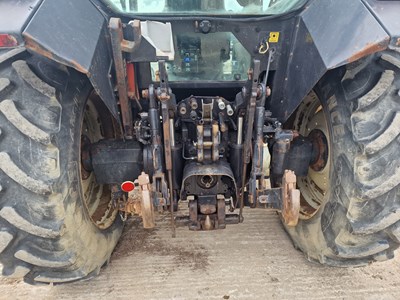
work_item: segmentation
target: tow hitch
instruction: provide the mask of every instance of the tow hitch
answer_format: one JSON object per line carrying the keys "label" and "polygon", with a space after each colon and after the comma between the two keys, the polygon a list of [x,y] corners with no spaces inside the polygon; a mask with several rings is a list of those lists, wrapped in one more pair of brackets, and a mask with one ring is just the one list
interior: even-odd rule
{"label": "tow hitch", "polygon": [[[201,230],[224,229],[227,224],[239,224],[239,214],[227,213],[226,208],[231,204],[222,195],[218,195],[215,203],[209,202],[200,206],[200,214],[198,210],[199,203],[197,199],[193,196],[188,197],[189,216],[177,216],[175,219],[176,226],[189,226],[189,230]],[[257,208],[263,208],[280,212],[283,220],[288,226],[296,226],[299,218],[300,202],[300,192],[296,187],[296,176],[293,171],[286,170],[282,179],[282,187],[265,190],[264,194],[259,194],[257,204]],[[152,196],[151,186],[148,174],[142,173],[135,182],[136,188],[140,197],[136,198],[131,197],[119,199],[119,209],[124,215],[125,220],[127,216],[137,214],[143,219],[143,227],[148,229],[156,227],[155,220],[155,214]]]}

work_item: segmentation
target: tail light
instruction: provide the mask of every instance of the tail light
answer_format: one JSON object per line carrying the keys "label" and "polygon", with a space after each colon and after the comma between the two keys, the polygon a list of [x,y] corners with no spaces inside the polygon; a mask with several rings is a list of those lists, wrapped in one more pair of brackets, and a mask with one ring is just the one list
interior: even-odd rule
{"label": "tail light", "polygon": [[134,182],[130,181],[126,181],[121,184],[121,190],[128,193],[134,190],[135,189],[135,185]]}
{"label": "tail light", "polygon": [[16,38],[13,36],[9,34],[0,34],[0,48],[9,48],[18,46],[18,42]]}

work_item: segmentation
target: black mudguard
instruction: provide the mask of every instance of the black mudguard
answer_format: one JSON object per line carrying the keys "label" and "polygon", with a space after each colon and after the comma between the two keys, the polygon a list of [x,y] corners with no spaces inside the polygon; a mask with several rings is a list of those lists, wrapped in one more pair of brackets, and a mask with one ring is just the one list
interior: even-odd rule
{"label": "black mudguard", "polygon": [[38,7],[42,0],[2,0],[0,3],[0,33],[6,33],[12,35],[17,41],[19,45],[22,45],[24,42],[22,35],[21,36],[22,31]]}
{"label": "black mudguard", "polygon": [[108,38],[107,21],[106,17],[90,1],[76,0],[63,1],[55,0],[44,0],[31,20],[28,24],[23,32],[27,48],[49,58],[71,67],[83,73],[87,74],[94,88],[116,119],[119,120],[117,104],[110,78],[110,74],[112,66],[112,57]]}
{"label": "black mudguard", "polygon": [[[373,0],[367,0],[369,6],[360,0],[346,0],[324,1],[310,1],[299,17],[292,41],[292,47],[288,59],[287,70],[277,70],[277,75],[275,79],[276,85],[280,87],[279,92],[275,89],[269,109],[283,122],[287,120],[307,94],[327,71],[350,63],[370,54],[384,50],[397,40],[396,36],[400,35],[399,17],[394,16],[400,12],[400,1],[392,1],[380,2]],[[379,10],[379,14],[372,11],[371,7]]]}
{"label": "black mudguard", "polygon": [[363,0],[365,4],[370,10],[372,14],[376,17],[379,22],[391,37],[390,47],[396,48],[400,48],[400,0]]}
{"label": "black mudguard", "polygon": [[[272,99],[268,107],[281,122],[285,122],[307,94],[327,71],[345,65],[370,54],[384,50],[388,47],[400,47],[400,30],[398,13],[400,9],[400,1],[354,0],[341,0],[329,1],[311,0],[300,14],[294,17],[296,21],[288,44],[290,51],[279,57],[274,78]],[[110,77],[112,58],[108,36],[107,25],[108,16],[104,14],[90,0],[72,0],[66,1],[44,0],[31,20],[27,23],[31,13],[38,6],[39,0],[17,1],[24,4],[20,18],[14,18],[16,26],[12,27],[16,33],[28,23],[23,33],[27,48],[47,57],[74,68],[88,76],[92,84],[114,116],[119,120],[117,116],[118,109]],[[7,14],[1,8],[15,2],[10,0],[0,2],[0,15]],[[8,28],[4,22],[0,19],[0,28]],[[265,27],[270,25],[266,20]]]}

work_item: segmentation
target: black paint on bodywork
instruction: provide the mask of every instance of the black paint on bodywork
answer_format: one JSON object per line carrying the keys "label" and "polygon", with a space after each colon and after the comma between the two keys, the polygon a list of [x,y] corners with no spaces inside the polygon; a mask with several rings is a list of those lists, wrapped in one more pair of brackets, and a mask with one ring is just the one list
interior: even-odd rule
{"label": "black paint on bodywork", "polygon": [[335,1],[312,1],[299,16],[293,35],[289,56],[283,59],[288,60],[287,69],[282,68],[282,63],[275,76],[274,89],[269,108],[277,118],[283,122],[288,119],[303,99],[327,71],[347,64],[372,53],[386,49],[389,42],[389,36],[365,6],[359,0],[337,0]]}
{"label": "black paint on bodywork", "polygon": [[[257,53],[257,46],[272,31],[280,32],[280,41],[273,46],[275,53],[271,67],[272,75],[270,84],[273,92],[267,106],[281,122],[287,120],[304,97],[327,71],[344,65],[370,54],[386,49],[390,42],[392,47],[398,47],[400,34],[396,12],[400,5],[399,1],[354,0],[320,1],[310,0],[302,11],[283,16],[240,19],[221,17],[210,17],[211,22],[217,32],[232,32],[255,59],[260,59],[263,70],[266,66],[267,56]],[[87,74],[92,84],[114,116],[118,119],[118,109],[110,74],[113,66],[107,27],[109,17],[118,15],[103,4],[97,0],[89,1],[74,0],[66,1],[44,0],[30,22],[25,21],[40,1],[19,1],[21,18],[13,16],[14,22],[10,25],[1,20],[0,29],[10,27],[10,31],[17,32],[28,24],[23,33],[28,48],[50,58]],[[240,89],[242,82],[188,81],[186,82],[170,82],[173,89],[191,89],[195,93],[208,90]],[[188,30],[194,30],[194,21],[202,19],[198,15],[191,20],[186,17],[181,19],[170,16],[149,16],[145,19],[171,22],[173,33]],[[138,63],[139,88],[146,88],[151,82],[149,63]],[[3,1],[0,5],[0,12],[4,11],[1,7],[15,5],[15,1]],[[120,15],[125,24],[136,16]]]}
{"label": "black paint on bodywork", "polygon": [[112,62],[107,27],[107,20],[100,12],[90,1],[74,0],[67,1],[45,0],[25,29],[23,33],[28,48],[59,62],[75,69],[83,73],[87,74],[94,88],[106,105],[116,119],[119,120],[117,104],[112,85],[110,81],[110,73],[112,66]]}
{"label": "black paint on bodywork", "polygon": [[2,0],[0,3],[0,33],[5,33],[10,34],[15,37],[19,44],[21,44],[24,42],[21,33],[23,29],[39,5],[42,0],[16,0],[6,1]]}
{"label": "black paint on bodywork", "polygon": [[394,47],[400,47],[400,0],[385,1],[367,0],[363,0],[366,6],[370,9],[372,14],[377,18],[380,23],[391,37],[391,45]]}

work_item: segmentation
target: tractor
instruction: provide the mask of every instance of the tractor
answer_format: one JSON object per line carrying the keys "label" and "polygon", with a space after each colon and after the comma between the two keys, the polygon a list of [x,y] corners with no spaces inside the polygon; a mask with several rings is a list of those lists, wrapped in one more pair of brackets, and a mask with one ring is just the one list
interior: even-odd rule
{"label": "tractor", "polygon": [[238,226],[245,221],[243,208],[276,210],[292,242],[309,260],[332,266],[358,266],[393,258],[400,241],[400,1],[360,0],[319,1],[315,0],[27,0],[20,1],[3,0],[0,4],[0,260],[3,276],[22,279],[29,283],[62,283],[94,277],[108,261],[120,237],[127,218],[139,212],[144,228],[157,228],[157,215],[166,215],[170,222],[172,239],[178,225],[193,231],[223,230],[227,226]]}

